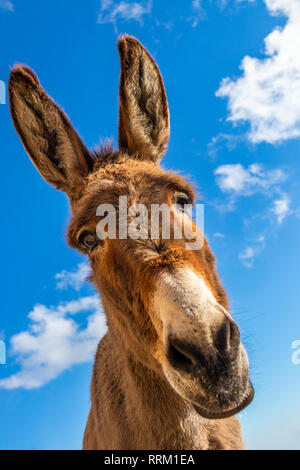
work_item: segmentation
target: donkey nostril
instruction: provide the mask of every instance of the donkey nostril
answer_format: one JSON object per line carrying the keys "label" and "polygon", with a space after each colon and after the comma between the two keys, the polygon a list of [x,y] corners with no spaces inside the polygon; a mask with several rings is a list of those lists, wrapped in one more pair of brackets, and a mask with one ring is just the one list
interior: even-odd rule
{"label": "donkey nostril", "polygon": [[235,348],[239,345],[240,341],[240,335],[239,330],[237,326],[234,322],[230,320],[226,320],[222,325],[219,330],[216,336],[216,346],[220,352],[222,352],[230,349]]}
{"label": "donkey nostril", "polygon": [[230,322],[230,332],[231,344],[234,345],[239,344],[240,342],[240,334],[239,330],[237,326],[234,322]]}
{"label": "donkey nostril", "polygon": [[175,337],[169,337],[168,340],[167,354],[167,358],[172,366],[175,368],[183,370],[186,372],[191,372],[200,367],[209,367],[207,360],[198,347],[189,342],[179,339]]}
{"label": "donkey nostril", "polygon": [[218,331],[216,339],[216,346],[219,351],[223,351],[228,349],[230,344],[230,326],[228,321],[225,321],[222,325]]}
{"label": "donkey nostril", "polygon": [[185,369],[189,368],[192,364],[192,362],[190,358],[185,355],[185,354],[172,344],[169,344],[168,352],[167,353],[167,357],[171,365],[175,368],[180,368]]}

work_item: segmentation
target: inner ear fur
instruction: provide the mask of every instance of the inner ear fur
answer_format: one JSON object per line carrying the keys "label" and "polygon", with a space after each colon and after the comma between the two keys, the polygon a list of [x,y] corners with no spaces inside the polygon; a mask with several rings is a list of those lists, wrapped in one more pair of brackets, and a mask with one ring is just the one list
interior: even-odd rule
{"label": "inner ear fur", "polygon": [[119,112],[119,148],[135,153],[142,159],[146,159],[158,163],[161,159],[166,151],[170,133],[169,126],[169,112],[166,94],[161,74],[157,65],[146,49],[142,46],[140,42],[131,36],[125,35],[118,40],[118,48],[120,57],[121,69],[119,96],[120,105]]}
{"label": "inner ear fur", "polygon": [[70,196],[75,196],[81,189],[84,177],[88,174],[93,165],[93,158],[74,129],[66,115],[54,102],[43,89],[35,73],[28,66],[16,65],[11,71],[9,81],[9,99],[10,109],[14,125],[30,158],[44,179],[58,189],[62,190]]}

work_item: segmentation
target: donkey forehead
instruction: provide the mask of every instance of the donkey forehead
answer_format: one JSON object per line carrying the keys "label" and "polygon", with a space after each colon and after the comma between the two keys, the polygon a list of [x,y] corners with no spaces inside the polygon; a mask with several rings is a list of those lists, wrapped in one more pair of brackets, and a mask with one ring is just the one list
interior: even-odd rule
{"label": "donkey forehead", "polygon": [[167,193],[183,192],[187,194],[193,203],[195,196],[192,186],[177,174],[165,171],[155,165],[142,162],[143,163],[132,160],[120,165],[108,165],[95,171],[88,177],[86,186],[81,198],[78,202],[75,211],[76,215],[94,217],[99,204],[109,203],[118,206],[119,200],[119,196],[128,196],[128,203],[143,202],[144,204],[151,203],[159,203],[164,202]]}
{"label": "donkey forehead", "polygon": [[88,179],[88,184],[87,191],[89,191],[91,187],[101,188],[112,184],[135,187],[152,186],[162,187],[164,186],[174,188],[178,187],[189,192],[194,192],[190,184],[186,182],[184,178],[175,172],[167,171],[151,162],[141,161],[132,157],[127,156],[127,158],[122,158],[120,162],[105,165],[99,168],[91,174]]}

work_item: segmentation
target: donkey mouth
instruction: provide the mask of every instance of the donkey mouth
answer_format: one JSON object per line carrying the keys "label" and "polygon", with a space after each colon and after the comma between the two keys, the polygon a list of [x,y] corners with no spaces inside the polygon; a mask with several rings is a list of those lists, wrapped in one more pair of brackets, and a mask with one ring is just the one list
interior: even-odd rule
{"label": "donkey mouth", "polygon": [[254,390],[250,381],[249,385],[249,389],[239,405],[231,409],[223,410],[218,410],[205,408],[201,406],[194,404],[193,405],[196,411],[203,417],[209,419],[223,419],[235,415],[249,405],[252,401],[254,397]]}

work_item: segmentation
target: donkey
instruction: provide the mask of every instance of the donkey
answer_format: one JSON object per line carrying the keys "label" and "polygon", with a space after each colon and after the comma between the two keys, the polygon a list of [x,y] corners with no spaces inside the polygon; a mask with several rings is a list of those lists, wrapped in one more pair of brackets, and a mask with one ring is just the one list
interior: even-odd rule
{"label": "donkey", "polygon": [[193,188],[179,175],[164,170],[158,165],[166,150],[169,137],[169,112],[163,80],[155,61],[137,39],[124,34],[118,41],[121,69],[119,96],[119,151],[107,146],[94,151],[87,149],[64,113],[44,91],[33,71],[26,66],[16,65],[11,71],[9,82],[9,103],[14,125],[31,160],[46,181],[66,193],[69,198],[72,214],[68,230],[68,241],[71,246],[88,255],[92,270],[91,279],[100,293],[107,320],[108,331],[99,344],[94,363],[91,386],[91,405],[83,441],[83,449],[152,449],[157,450],[244,449],[240,424],[234,415],[250,403],[254,394],[250,380],[247,354],[241,342],[238,328],[229,311],[228,300],[217,274],[214,257],[205,237],[201,249],[188,250],[185,238],[162,238],[160,229],[157,238],[99,237],[97,207],[101,204],[111,204],[119,211],[119,196],[128,196],[128,204],[141,203],[150,210],[152,204],[168,204],[174,220],[181,220],[183,206],[195,200]]}

